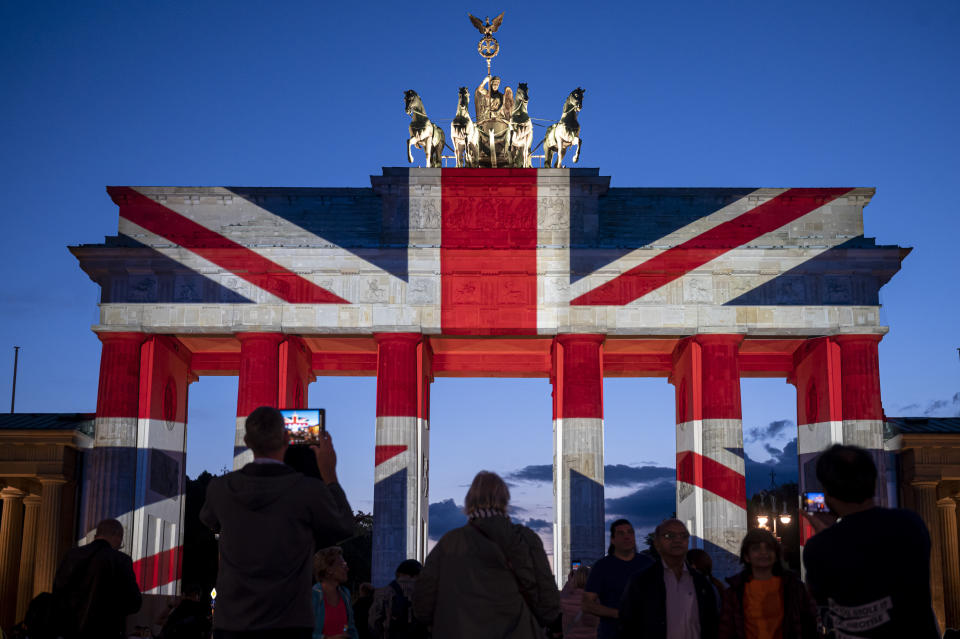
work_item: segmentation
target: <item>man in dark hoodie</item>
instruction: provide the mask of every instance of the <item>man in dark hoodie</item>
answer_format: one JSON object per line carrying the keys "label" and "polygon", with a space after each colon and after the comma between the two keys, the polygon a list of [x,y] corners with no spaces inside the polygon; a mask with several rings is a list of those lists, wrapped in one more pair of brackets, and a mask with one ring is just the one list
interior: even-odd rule
{"label": "man in dark hoodie", "polygon": [[58,610],[60,633],[68,639],[123,639],[126,616],[140,610],[142,599],[130,557],[118,550],[122,543],[124,529],[118,520],[106,518],[97,525],[94,540],[89,544],[71,549],[61,562],[55,576],[53,591]]}
{"label": "man in dark hoodie", "polygon": [[277,409],[264,406],[256,409],[246,419],[244,441],[254,454],[254,461],[235,471],[211,481],[200,516],[201,521],[219,535],[220,562],[216,586],[218,594],[214,619],[214,638],[219,639],[310,639],[314,624],[311,597],[312,559],[315,549],[330,546],[353,533],[353,513],[336,476],[336,454],[328,432],[313,448],[321,479],[305,476],[284,464],[283,460],[289,441],[282,416]]}

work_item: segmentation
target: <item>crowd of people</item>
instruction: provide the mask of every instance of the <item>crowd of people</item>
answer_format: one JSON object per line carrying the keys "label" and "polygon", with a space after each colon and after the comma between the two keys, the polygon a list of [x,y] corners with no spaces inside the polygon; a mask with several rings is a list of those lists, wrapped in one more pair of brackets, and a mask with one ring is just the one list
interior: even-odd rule
{"label": "crowd of people", "polygon": [[[806,515],[815,533],[807,542],[804,554],[805,578],[785,568],[778,539],[766,529],[751,529],[742,540],[739,556],[743,571],[724,580],[712,576],[711,555],[690,545],[690,533],[682,520],[666,519],[653,531],[651,548],[638,552],[634,527],[625,518],[611,522],[609,552],[592,566],[574,566],[562,590],[558,589],[539,535],[507,517],[510,495],[507,484],[493,472],[478,472],[464,498],[468,523],[443,535],[422,564],[410,558],[397,566],[394,580],[379,590],[363,583],[355,600],[346,587],[349,568],[337,543],[353,534],[353,513],[336,476],[336,454],[329,433],[311,448],[318,472],[304,474],[284,463],[288,440],[280,412],[263,406],[247,417],[245,441],[254,454],[253,462],[210,483],[200,520],[218,534],[220,555],[215,615],[196,590],[186,589],[179,605],[169,615],[161,637],[170,639],[213,637],[217,639],[636,639],[812,639],[816,637],[926,639],[941,637],[931,605],[929,574],[930,537],[921,519],[911,511],[878,507],[873,500],[878,472],[869,453],[856,447],[835,445],[819,456],[816,471],[831,512]],[[119,551],[124,528],[111,518],[99,523],[93,543],[70,550],[57,573],[53,591],[33,600],[21,635],[33,639],[123,639],[126,616],[139,610],[142,601],[129,556]]]}

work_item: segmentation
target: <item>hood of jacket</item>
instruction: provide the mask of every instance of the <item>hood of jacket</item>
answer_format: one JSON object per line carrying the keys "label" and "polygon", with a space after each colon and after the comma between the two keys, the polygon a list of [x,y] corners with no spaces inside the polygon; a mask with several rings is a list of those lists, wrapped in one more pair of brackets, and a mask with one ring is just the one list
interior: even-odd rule
{"label": "hood of jacket", "polygon": [[260,510],[275,502],[281,497],[291,492],[302,477],[300,473],[283,464],[265,464],[249,463],[237,472],[229,473],[225,478],[224,488],[228,497],[252,511]]}

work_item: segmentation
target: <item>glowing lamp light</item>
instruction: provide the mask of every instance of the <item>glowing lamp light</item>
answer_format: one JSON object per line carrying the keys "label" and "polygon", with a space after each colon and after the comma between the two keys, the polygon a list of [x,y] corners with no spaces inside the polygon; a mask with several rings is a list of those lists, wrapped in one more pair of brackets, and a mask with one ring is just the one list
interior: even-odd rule
{"label": "glowing lamp light", "polygon": [[790,523],[792,518],[789,514],[781,514],[779,518],[781,523],[785,525],[789,524]]}
{"label": "glowing lamp light", "polygon": [[766,527],[767,524],[769,520],[768,516],[760,515],[758,516],[757,517],[757,522],[760,527]]}

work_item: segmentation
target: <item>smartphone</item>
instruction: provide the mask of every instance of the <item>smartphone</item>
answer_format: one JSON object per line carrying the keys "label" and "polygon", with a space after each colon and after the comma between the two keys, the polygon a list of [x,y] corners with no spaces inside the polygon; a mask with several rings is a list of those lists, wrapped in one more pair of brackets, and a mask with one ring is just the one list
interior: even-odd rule
{"label": "smartphone", "polygon": [[573,559],[571,563],[571,570],[574,571],[580,568],[582,564],[582,561],[577,559]]}
{"label": "smartphone", "polygon": [[825,502],[825,497],[823,492],[804,492],[801,497],[801,506],[807,513],[826,513],[830,511]]}
{"label": "smartphone", "polygon": [[321,408],[305,409],[283,409],[279,412],[283,415],[285,426],[289,434],[290,445],[305,445],[318,444],[325,430],[325,409]]}

